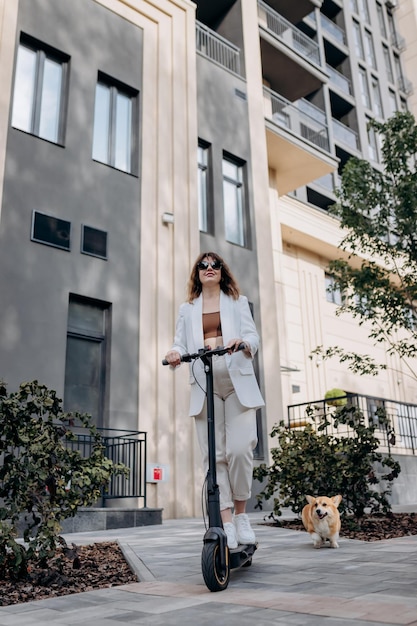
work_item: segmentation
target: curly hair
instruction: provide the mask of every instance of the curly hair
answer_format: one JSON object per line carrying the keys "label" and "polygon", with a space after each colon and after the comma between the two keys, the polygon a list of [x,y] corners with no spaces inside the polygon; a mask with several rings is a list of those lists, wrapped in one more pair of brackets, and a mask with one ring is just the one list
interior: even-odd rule
{"label": "curly hair", "polygon": [[228,266],[222,258],[216,252],[202,252],[197,258],[192,269],[187,286],[188,295],[187,299],[190,303],[197,298],[198,298],[202,291],[202,285],[199,278],[199,273],[198,264],[206,258],[210,258],[221,263],[221,272],[220,289],[227,295],[236,300],[239,298],[240,290],[237,282]]}

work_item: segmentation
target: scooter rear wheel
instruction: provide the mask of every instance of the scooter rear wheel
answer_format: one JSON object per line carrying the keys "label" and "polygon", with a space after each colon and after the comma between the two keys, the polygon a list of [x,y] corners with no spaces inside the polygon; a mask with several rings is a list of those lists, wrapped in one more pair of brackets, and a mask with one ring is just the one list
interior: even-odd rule
{"label": "scooter rear wheel", "polygon": [[220,547],[218,542],[208,542],[203,545],[202,558],[202,572],[205,583],[209,590],[213,592],[221,591],[227,588],[230,577],[230,568],[228,550],[226,546],[226,569],[220,567]]}

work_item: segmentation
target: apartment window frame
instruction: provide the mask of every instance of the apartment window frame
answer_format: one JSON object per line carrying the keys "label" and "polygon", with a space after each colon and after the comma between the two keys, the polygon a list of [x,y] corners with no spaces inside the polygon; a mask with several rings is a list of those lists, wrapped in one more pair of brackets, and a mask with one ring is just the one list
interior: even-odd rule
{"label": "apartment window frame", "polygon": [[340,289],[334,287],[335,283],[335,277],[331,274],[329,272],[325,272],[325,287],[326,301],[330,303],[335,304],[339,306],[343,305],[344,297]]}
{"label": "apartment window frame", "polygon": [[362,20],[369,24],[370,22],[370,18],[368,2],[367,0],[358,0],[358,4],[359,14]]}
{"label": "apartment window frame", "polygon": [[377,15],[380,33],[382,38],[387,39],[387,27],[385,21],[384,7],[378,1],[376,4]]}
{"label": "apartment window frame", "polygon": [[362,103],[366,109],[371,110],[371,101],[369,85],[368,77],[366,69],[361,66],[358,66],[358,73]]}
{"label": "apartment window frame", "polygon": [[373,110],[378,117],[383,118],[383,106],[379,81],[377,77],[372,74],[371,77],[371,88],[372,98]]}
{"label": "apartment window frame", "polygon": [[[31,241],[69,252],[71,251],[71,222],[55,216],[34,209],[32,212],[31,229],[31,236],[30,234]],[[56,228],[60,226],[67,226],[67,244],[65,245],[56,241],[41,236],[40,230],[42,230],[42,224],[37,222],[39,217],[40,222],[44,221],[43,227],[51,230],[54,223]],[[64,236],[61,240],[65,241]]]}
{"label": "apartment window frame", "polygon": [[[228,242],[243,247],[249,247],[247,223],[247,216],[246,195],[245,191],[246,181],[245,162],[227,153],[223,153],[222,164],[222,177],[223,199],[225,238]],[[235,176],[225,172],[225,166],[233,166],[235,169]],[[229,199],[233,200],[230,207],[229,204]],[[232,190],[232,196],[229,194]]]}
{"label": "apartment window frame", "polygon": [[365,56],[363,40],[360,23],[355,19],[352,20],[353,26],[353,32],[355,48],[356,53],[357,57],[363,61],[365,61]]}
{"label": "apartment window frame", "polygon": [[[13,93],[13,102],[11,116],[11,127],[58,145],[64,145],[68,98],[69,67],[70,57],[66,54],[22,32],[16,53]],[[51,85],[51,74],[49,78],[49,87],[47,83],[48,77],[48,64],[59,66],[60,70],[59,85]],[[55,115],[51,117],[54,128],[54,133],[45,132],[48,126],[48,119],[47,112],[51,105],[51,93],[55,98]],[[23,50],[29,51],[33,55],[31,67],[25,69],[31,73],[26,76],[24,68]],[[25,119],[19,119],[19,109],[30,107]],[[27,79],[29,75],[29,85]]]}
{"label": "apartment window frame", "polygon": [[370,119],[368,116],[367,121],[367,127],[368,149],[368,153],[370,160],[375,161],[373,162],[380,163],[380,148],[378,144],[378,138],[374,128],[369,125]]}
{"label": "apartment window frame", "polygon": [[[80,252],[86,255],[91,256],[105,260],[108,260],[108,232],[91,226],[86,224],[81,224],[81,235]],[[98,251],[95,251],[86,249],[86,231],[87,229],[93,233],[93,231],[97,233],[101,233],[104,237],[104,246],[105,250],[102,254]]]}
{"label": "apartment window frame", "polygon": [[382,46],[383,50],[383,55],[385,63],[385,69],[388,81],[392,84],[394,84],[394,75],[393,68],[390,51],[389,47],[383,44]]}
{"label": "apartment window frame", "polygon": [[[132,175],[137,175],[138,169],[138,140],[139,118],[139,91],[100,71],[98,73],[95,93],[92,152],[92,160]],[[122,101],[119,96],[125,99],[130,104],[125,130],[125,138],[124,155],[125,163],[118,162],[118,142],[122,135],[122,129],[119,124],[118,111],[119,105]],[[98,109],[103,100],[98,97],[98,89],[105,89],[108,93],[108,100],[104,109]],[[100,140],[101,135],[104,139]]]}
{"label": "apartment window frame", "polygon": [[365,59],[369,66],[376,70],[377,68],[375,50],[372,33],[368,29],[364,28],[364,43]]}
{"label": "apartment window frame", "polygon": [[198,209],[199,231],[205,233],[210,234],[214,234],[214,219],[213,212],[210,208],[212,202],[211,183],[211,145],[203,140],[199,140],[197,150],[197,176],[198,198]]}

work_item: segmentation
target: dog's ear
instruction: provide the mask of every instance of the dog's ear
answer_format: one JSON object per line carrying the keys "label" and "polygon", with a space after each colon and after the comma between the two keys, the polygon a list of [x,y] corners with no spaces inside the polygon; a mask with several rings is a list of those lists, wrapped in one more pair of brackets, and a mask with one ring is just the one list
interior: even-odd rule
{"label": "dog's ear", "polygon": [[335,506],[338,507],[340,503],[342,500],[342,496],[340,495],[336,495],[331,498]]}
{"label": "dog's ear", "polygon": [[310,495],[305,495],[306,499],[309,504],[313,504],[314,503],[316,498]]}

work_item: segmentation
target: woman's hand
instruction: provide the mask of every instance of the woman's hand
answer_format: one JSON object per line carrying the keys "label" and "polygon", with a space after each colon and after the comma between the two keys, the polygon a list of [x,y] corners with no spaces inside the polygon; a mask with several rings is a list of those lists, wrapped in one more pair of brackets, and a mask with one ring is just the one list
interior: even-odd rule
{"label": "woman's hand", "polygon": [[239,345],[243,343],[245,345],[244,352],[248,352],[249,349],[246,343],[240,338],[236,338],[230,340],[225,347],[228,348],[228,353],[231,354],[237,351],[238,351]]}
{"label": "woman's hand", "polygon": [[169,350],[171,351],[168,351],[165,357],[166,361],[168,362],[171,367],[176,367],[180,365],[181,363],[181,356],[179,352],[174,350]]}

